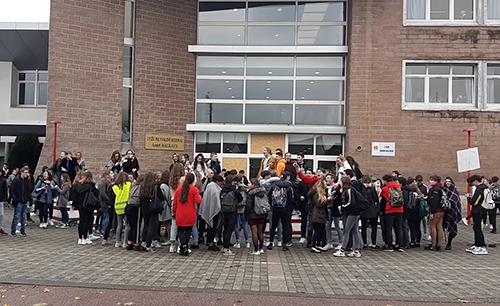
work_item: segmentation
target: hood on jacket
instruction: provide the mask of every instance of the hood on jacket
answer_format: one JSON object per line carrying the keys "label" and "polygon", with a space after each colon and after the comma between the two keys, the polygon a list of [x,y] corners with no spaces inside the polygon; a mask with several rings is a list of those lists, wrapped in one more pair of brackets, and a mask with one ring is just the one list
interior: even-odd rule
{"label": "hood on jacket", "polygon": [[283,158],[279,160],[278,163],[278,164],[282,164],[286,165],[286,160]]}
{"label": "hood on jacket", "polygon": [[222,188],[221,193],[227,193],[233,191],[237,190],[236,189],[236,186],[232,184],[225,184]]}
{"label": "hood on jacket", "polygon": [[263,197],[266,193],[266,191],[264,187],[258,187],[248,191],[249,195],[253,196],[254,195],[259,197]]}
{"label": "hood on jacket", "polygon": [[78,183],[74,185],[74,188],[77,193],[84,193],[88,192],[92,189],[92,185],[95,183],[88,182],[84,184],[80,184]]}
{"label": "hood on jacket", "polygon": [[401,187],[398,182],[388,182],[386,186],[386,187],[391,188],[401,188]]}
{"label": "hood on jacket", "polygon": [[282,180],[280,180],[275,182],[275,186],[287,188],[288,187],[292,187],[291,183],[288,181]]}
{"label": "hood on jacket", "polygon": [[260,184],[262,184],[271,183],[277,181],[281,180],[280,179],[279,177],[273,177],[269,178],[268,180],[266,180]]}

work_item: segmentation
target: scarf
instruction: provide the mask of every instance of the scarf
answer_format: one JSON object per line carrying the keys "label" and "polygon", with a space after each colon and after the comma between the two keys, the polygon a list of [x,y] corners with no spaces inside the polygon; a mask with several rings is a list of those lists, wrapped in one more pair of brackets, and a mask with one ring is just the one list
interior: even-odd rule
{"label": "scarf", "polygon": [[213,219],[221,210],[220,197],[221,187],[214,182],[210,182],[207,186],[205,190],[201,204],[199,208],[198,214],[202,217],[211,228],[213,228]]}
{"label": "scarf", "polygon": [[448,231],[451,234],[456,236],[458,232],[457,223],[462,219],[461,212],[462,208],[461,207],[461,202],[459,193],[453,180],[449,177],[447,177],[451,180],[451,184],[448,188],[446,185],[443,187],[449,200],[451,204],[451,208],[446,211],[443,221],[443,225],[444,229]]}

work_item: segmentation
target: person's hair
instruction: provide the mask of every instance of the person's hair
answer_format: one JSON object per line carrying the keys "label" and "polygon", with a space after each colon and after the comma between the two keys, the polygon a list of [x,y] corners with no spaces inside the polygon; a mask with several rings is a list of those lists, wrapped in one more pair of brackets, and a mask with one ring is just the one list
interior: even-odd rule
{"label": "person's hair", "polygon": [[344,169],[344,173],[350,177],[351,178],[353,178],[355,175],[354,171],[350,169],[346,169],[345,171]]}
{"label": "person's hair", "polygon": [[412,192],[416,192],[419,196],[421,193],[421,192],[418,187],[415,183],[411,183],[407,185],[408,190]]}
{"label": "person's hair", "polygon": [[83,159],[83,155],[81,151],[77,151],[75,154],[75,156],[79,154],[80,154],[80,155]]}
{"label": "person's hair", "polygon": [[68,183],[70,188],[72,187],[72,184],[71,179],[69,175],[70,174],[64,173],[61,176],[61,185],[66,184],[64,183]]}
{"label": "person's hair", "polygon": [[325,169],[321,167],[317,168],[316,172],[320,171],[324,173],[326,173]]}
{"label": "person's hair", "polygon": [[[199,153],[195,158],[193,162],[192,167],[195,171],[196,169],[198,164],[200,164],[203,170],[207,169],[206,168],[205,159],[203,154]],[[202,161],[200,163],[198,160],[199,157],[202,157]]]}
{"label": "person's hair", "polygon": [[270,175],[270,171],[268,170],[263,170],[261,173],[261,177],[263,178],[269,175]]}
{"label": "person's hair", "polygon": [[104,171],[101,175],[101,180],[105,180],[109,182],[111,181],[111,175],[109,170]]}
{"label": "person's hair", "polygon": [[283,153],[281,151],[277,151],[275,154],[276,156],[283,157]]}
{"label": "person's hair", "polygon": [[251,177],[250,182],[254,187],[255,188],[259,187],[261,186],[259,180],[256,178],[252,178]]}
{"label": "person's hair", "polygon": [[43,174],[46,173],[47,173],[48,177],[47,180],[51,181],[53,180],[53,176],[52,171],[50,171],[46,169],[44,172],[43,170],[42,177],[43,180]]}
{"label": "person's hair", "polygon": [[346,177],[342,177],[341,184],[342,182],[342,188],[343,192],[342,193],[342,197],[346,203],[349,198],[348,189],[352,188],[351,187],[351,181],[350,179]]}
{"label": "person's hair", "polygon": [[145,174],[144,180],[140,185],[140,198],[142,199],[146,199],[150,198],[153,193],[153,191],[155,187],[155,174],[151,172],[149,172]]}
{"label": "person's hair", "polygon": [[272,154],[272,152],[271,148],[267,147],[264,147],[265,150],[270,154]]}
{"label": "person's hair", "polygon": [[348,161],[349,165],[354,166],[359,166],[359,165],[354,159],[352,156],[347,156],[344,158]]}
{"label": "person's hair", "polygon": [[[119,151],[115,150],[112,154],[112,155],[110,159],[113,163],[114,161],[114,163],[119,161],[121,157],[121,153]],[[116,161],[115,156],[118,155],[119,155],[119,157]]]}
{"label": "person's hair", "polygon": [[182,203],[186,203],[187,201],[188,196],[190,188],[190,186],[194,181],[195,177],[193,173],[187,173],[184,181],[182,187],[179,200],[181,204]]}
{"label": "person's hair", "polygon": [[46,171],[46,170],[50,168],[47,166],[43,166],[42,169],[42,173]]}
{"label": "person's hair", "polygon": [[195,176],[196,178],[196,182],[195,186],[199,191],[201,193],[205,192],[204,191],[204,185],[203,183],[201,174],[197,171],[194,171]]}
{"label": "person's hair", "polygon": [[75,183],[79,183],[82,177],[82,175],[84,172],[85,171],[82,170],[78,171],[73,182],[73,186]]}
{"label": "person's hair", "polygon": [[238,172],[236,169],[233,169],[229,171],[229,174],[235,176],[239,173]]}
{"label": "person's hair", "polygon": [[317,182],[313,188],[315,188],[318,194],[318,198],[321,203],[323,203],[327,201],[326,190],[326,184],[325,180],[321,180]]}
{"label": "person's hair", "polygon": [[212,177],[212,182],[219,183],[219,182],[223,182],[224,180],[225,179],[221,176],[217,174],[214,174],[213,179]]}
{"label": "person's hair", "polygon": [[226,176],[225,180],[225,184],[231,184],[237,180],[237,177],[233,175],[230,174]]}
{"label": "person's hair", "polygon": [[423,180],[423,176],[419,174],[415,176],[415,180],[418,182],[422,182]]}
{"label": "person's hair", "polygon": [[241,170],[237,173],[242,174],[246,173],[245,172],[244,170]]}
{"label": "person's hair", "polygon": [[[187,160],[189,160],[190,159],[189,154],[183,154],[182,156]],[[195,159],[196,161],[196,158]]]}
{"label": "person's hair", "polygon": [[296,155],[301,157],[304,158],[305,158],[304,153],[302,152],[300,152]]}
{"label": "person's hair", "polygon": [[[437,175],[433,175],[429,177],[429,181],[430,180],[440,183],[438,182],[441,182],[441,177]],[[481,181],[480,179],[479,181]]]}
{"label": "person's hair", "polygon": [[216,155],[218,154],[215,152],[211,152],[210,154],[210,158],[211,158]]}
{"label": "person's hair", "polygon": [[92,183],[93,181],[93,177],[91,172],[87,171],[79,171],[79,180],[77,181],[79,184]]}
{"label": "person's hair", "polygon": [[396,174],[396,176],[400,176],[401,174],[398,170],[394,170],[391,172]]}
{"label": "person's hair", "polygon": [[130,154],[129,153],[129,152],[133,154],[134,155],[135,155],[134,151],[131,149],[130,149],[126,151],[126,155]]}
{"label": "person's hair", "polygon": [[21,173],[27,170],[29,173],[29,167],[25,166],[23,166],[20,170]]}
{"label": "person's hair", "polygon": [[9,166],[8,163],[3,163],[4,166]]}
{"label": "person's hair", "polygon": [[287,171],[283,171],[285,172],[282,172],[281,180],[286,180],[286,178],[291,177],[291,173]]}
{"label": "person's hair", "polygon": [[227,171],[224,167],[223,169],[222,167],[221,172],[226,172]]}
{"label": "person's hair", "polygon": [[369,184],[372,183],[372,179],[369,175],[365,175],[360,179],[361,183],[365,184]]}
{"label": "person's hair", "polygon": [[134,185],[132,186],[136,186],[139,185],[143,183],[145,178],[145,174],[140,174],[136,180]]}
{"label": "person's hair", "polygon": [[169,185],[174,191],[178,188],[180,178],[184,176],[185,174],[185,170],[183,165],[181,164],[175,164],[170,174]]}
{"label": "person's hair", "polygon": [[495,183],[496,183],[500,180],[498,176],[493,176],[491,179],[492,182]]}
{"label": "person's hair", "polygon": [[411,184],[416,180],[412,177],[408,177],[407,179],[407,183],[410,184]]}
{"label": "person's hair", "polygon": [[403,177],[400,177],[397,179],[400,185],[402,186],[406,186],[408,184],[407,179]]}
{"label": "person's hair", "polygon": [[383,176],[382,179],[384,181],[388,182],[392,182],[394,181],[394,177],[392,175],[388,174],[387,174]]}
{"label": "person's hair", "polygon": [[274,151],[278,152],[283,153],[283,150],[279,148],[278,148]]}
{"label": "person's hair", "polygon": [[473,183],[475,181],[481,182],[482,180],[481,176],[477,175],[474,175],[472,176],[466,180],[470,183]]}
{"label": "person's hair", "polygon": [[270,176],[273,177],[277,177],[278,175],[276,170],[272,170],[270,171],[269,172]]}
{"label": "person's hair", "polygon": [[168,171],[164,171],[161,175],[160,182],[162,184],[166,184],[168,187],[169,183],[170,175],[170,171],[166,170]]}
{"label": "person's hair", "polygon": [[174,153],[172,154],[172,158],[173,160],[175,156],[179,157],[178,153]]}
{"label": "person's hair", "polygon": [[122,189],[126,182],[128,182],[128,174],[124,172],[120,172],[115,180],[115,185]]}

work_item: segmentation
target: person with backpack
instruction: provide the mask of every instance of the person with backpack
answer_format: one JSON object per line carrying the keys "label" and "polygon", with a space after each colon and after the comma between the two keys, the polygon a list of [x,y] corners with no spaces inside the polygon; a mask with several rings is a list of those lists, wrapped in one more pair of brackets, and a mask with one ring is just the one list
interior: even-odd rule
{"label": "person with backpack", "polygon": [[452,250],[451,244],[453,240],[458,234],[458,228],[457,223],[462,219],[461,212],[462,210],[460,196],[455,184],[451,177],[446,177],[445,181],[444,188],[446,195],[449,200],[451,204],[451,208],[447,209],[444,216],[443,221],[443,226],[444,230],[448,232],[447,244],[445,248],[447,250]]}
{"label": "person with backpack", "polygon": [[[382,189],[380,196],[381,200],[381,210],[383,209],[384,213],[385,241],[384,251],[390,252],[395,251],[404,252],[403,245],[403,239],[402,226],[404,207],[403,197],[401,188],[397,181],[397,177],[387,174],[383,176],[383,180],[388,183]],[[393,229],[396,237],[396,244],[393,244]]]}
{"label": "person with backpack", "polygon": [[336,257],[344,257],[346,256],[345,252],[351,236],[353,240],[352,252],[346,255],[349,257],[354,257],[358,258],[361,257],[362,241],[361,235],[359,231],[359,222],[360,214],[359,203],[364,200],[361,195],[356,189],[352,188],[350,177],[343,177],[341,181],[342,188],[341,191],[341,199],[342,203],[338,210],[342,212],[344,227],[344,233],[343,242],[341,248],[332,254]]}
{"label": "person with backpack", "polygon": [[[369,208],[360,211],[360,216],[362,227],[361,234],[363,241],[363,243],[366,248],[377,249],[378,247],[376,243],[377,237],[377,228],[378,214],[377,212],[379,199],[378,194],[372,184],[372,180],[369,175],[362,176],[360,181],[363,185],[366,194],[365,198],[369,201]],[[369,226],[371,229],[371,237],[370,244],[368,244],[367,235],[367,230]]]}
{"label": "person with backpack", "polygon": [[131,220],[128,218],[129,214],[125,214],[127,210],[132,211],[137,209],[127,209],[128,204],[131,193],[131,184],[128,180],[128,175],[124,172],[120,172],[118,176],[115,181],[115,183],[112,187],[115,196],[114,207],[114,211],[116,215],[116,220],[117,222],[115,247],[119,247],[123,244],[124,248],[133,249],[132,240],[128,246],[125,242],[127,238],[125,234],[122,242],[122,230],[126,215],[128,222],[137,222]]}
{"label": "person with backpack", "polygon": [[[82,172],[76,181],[71,192],[72,205],[77,209],[79,213],[78,236],[79,236],[78,245],[88,245],[93,244],[88,235],[90,230],[92,229],[93,213],[99,204],[99,193],[93,181],[92,173],[88,171],[89,172]],[[92,195],[93,195],[96,201],[94,203]]]}
{"label": "person with backpack", "polygon": [[62,224],[60,228],[69,228],[69,216],[67,210],[67,205],[69,201],[70,191],[72,187],[72,183],[69,175],[65,173],[61,177],[61,182],[62,186],[60,187],[56,185],[55,189],[59,194],[57,202],[57,206],[61,213],[61,220]]}
{"label": "person with backpack", "polygon": [[263,249],[264,245],[264,228],[267,214],[270,210],[269,200],[268,199],[265,188],[261,186],[257,178],[251,178],[246,199],[245,217],[251,230],[252,239],[254,250],[250,252],[250,255],[258,255],[264,253]]}
{"label": "person with backpack", "polygon": [[247,198],[248,189],[247,185],[240,181],[239,175],[237,177],[236,186],[238,190],[242,196],[242,201],[237,203],[237,221],[234,230],[236,242],[233,247],[237,249],[241,248],[240,239],[240,230],[244,230],[243,231],[245,242],[245,247],[250,249],[249,236],[249,229],[245,217],[246,202]]}
{"label": "person with backpack", "polygon": [[294,207],[295,207],[294,192],[292,185],[290,181],[291,173],[287,171],[284,171],[280,180],[273,183],[268,193],[269,204],[271,205],[272,215],[270,234],[270,244],[266,247],[271,251],[273,248],[273,243],[278,222],[281,221],[283,228],[283,242],[282,247],[283,251],[288,251],[288,245],[291,241],[291,214]]}
{"label": "person with backpack", "polygon": [[308,192],[307,197],[312,205],[312,209],[310,219],[314,232],[312,241],[311,252],[317,253],[321,253],[323,250],[326,251],[331,248],[320,249],[320,244],[323,236],[325,232],[325,225],[328,220],[327,206],[333,199],[333,197],[328,195],[327,193],[325,180],[321,180]]}
{"label": "person with backpack", "polygon": [[222,189],[220,194],[221,200],[221,211],[223,215],[223,224],[224,228],[223,233],[223,255],[234,255],[236,254],[229,249],[230,245],[231,235],[234,230],[237,220],[237,203],[239,203],[244,199],[240,192],[235,185],[237,180],[237,176],[229,174],[225,180],[225,184]]}
{"label": "person with backpack", "polygon": [[424,249],[430,250],[441,251],[441,244],[444,238],[443,220],[445,212],[445,208],[443,207],[443,203],[448,200],[444,191],[443,186],[441,182],[441,177],[434,175],[429,178],[430,187],[427,200],[429,207],[429,226],[431,234],[431,244]]}
{"label": "person with backpack", "polygon": [[139,195],[140,201],[140,211],[144,221],[142,233],[142,240],[145,245],[145,251],[149,253],[156,253],[155,247],[157,247],[157,245],[152,246],[152,242],[155,237],[156,239],[158,235],[159,219],[159,215],[164,209],[164,200],[163,194],[160,188],[160,176],[149,171],[145,176],[143,181],[140,185],[140,191]]}
{"label": "person with backpack", "polygon": [[491,194],[492,199],[495,205],[495,208],[491,211],[490,218],[490,223],[493,227],[491,231],[491,233],[496,234],[496,220],[497,210],[500,210],[500,185],[499,180],[500,180],[498,176],[495,176],[491,178],[492,183],[489,187]]}
{"label": "person with backpack", "polygon": [[102,223],[101,230],[103,233],[103,239],[101,244],[104,246],[108,244],[109,234],[110,233],[115,213],[114,212],[113,206],[115,202],[115,196],[114,192],[112,188],[113,186],[114,172],[107,169],[102,175],[101,179],[97,186],[99,191],[100,197],[99,195],[101,205],[99,211],[102,215]]}
{"label": "person with backpack", "polygon": [[473,194],[467,193],[466,195],[468,204],[471,205],[471,213],[473,221],[474,243],[471,247],[465,250],[475,255],[488,255],[488,250],[487,252],[484,236],[482,229],[481,222],[483,217],[484,211],[481,206],[485,199],[484,191],[488,188],[482,181],[482,178],[478,175],[474,175],[467,179],[467,181],[474,191],[473,190]]}

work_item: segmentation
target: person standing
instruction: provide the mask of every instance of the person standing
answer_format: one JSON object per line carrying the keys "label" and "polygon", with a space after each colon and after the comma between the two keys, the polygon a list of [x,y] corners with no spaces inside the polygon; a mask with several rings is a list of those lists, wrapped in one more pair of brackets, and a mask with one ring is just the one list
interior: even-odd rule
{"label": "person standing", "polygon": [[277,224],[281,221],[283,229],[283,242],[282,247],[283,251],[288,251],[288,245],[291,241],[291,228],[291,215],[292,211],[295,206],[294,192],[290,181],[291,173],[284,171],[280,180],[272,184],[268,193],[269,204],[271,205],[272,215],[270,234],[270,244],[266,247],[270,250],[272,250]]}
{"label": "person standing", "polygon": [[75,155],[75,160],[76,164],[75,167],[75,171],[76,173],[80,171],[85,171],[86,169],[85,162],[83,158],[82,154],[79,150]]}
{"label": "person standing", "polygon": [[115,200],[115,195],[112,189],[112,184],[114,177],[114,171],[105,171],[102,176],[101,180],[98,184],[98,188],[100,196],[100,201],[101,205],[97,213],[102,215],[102,223],[101,230],[104,234],[103,233],[103,238],[102,245],[107,245],[110,231],[113,221],[115,213],[113,207]]}
{"label": "person standing", "polygon": [[251,178],[250,180],[249,189],[246,200],[245,215],[246,220],[248,220],[248,225],[250,226],[254,251],[250,252],[250,255],[258,255],[264,253],[263,249],[264,245],[264,229],[265,221],[267,214],[258,214],[256,211],[256,201],[268,203],[269,201],[267,197],[265,188],[261,186],[257,178]]}
{"label": "person standing", "polygon": [[192,165],[192,167],[193,171],[197,171],[201,176],[203,178],[205,178],[207,166],[205,162],[205,158],[204,158],[203,154],[199,153],[201,154],[196,155],[195,159]]}
{"label": "person standing", "polygon": [[222,189],[220,194],[221,198],[221,210],[223,214],[223,224],[224,228],[223,233],[223,255],[236,255],[229,248],[231,244],[230,243],[231,235],[235,227],[237,220],[237,203],[243,202],[243,197],[236,187],[237,177],[231,174],[226,177],[225,184]]}
{"label": "person standing", "polygon": [[141,211],[144,221],[144,225],[142,235],[142,241],[146,243],[146,252],[155,253],[156,251],[152,244],[153,239],[158,236],[159,216],[159,211],[152,211],[150,206],[152,202],[156,200],[156,198],[163,203],[165,199],[164,200],[163,194],[160,188],[160,177],[149,171],[145,176],[143,181],[140,186],[140,203]]}
{"label": "person standing", "polygon": [[0,234],[3,235],[8,235],[8,233],[4,231],[2,226],[3,224],[4,212],[4,208],[7,198],[8,200],[7,185],[7,181],[4,176],[6,172],[0,172]]}
{"label": "person standing", "polygon": [[119,151],[114,151],[108,163],[107,167],[110,172],[111,170],[116,177],[122,170],[122,162],[121,155]]}
{"label": "person standing", "polygon": [[220,162],[219,162],[217,153],[213,152],[212,152],[210,156],[210,160],[207,165],[208,167],[208,168],[212,169],[215,174],[220,174],[221,172],[221,167]]}
{"label": "person standing", "polygon": [[275,156],[275,160],[276,158],[277,165],[276,169],[278,177],[281,178],[282,173],[286,170],[286,161],[283,157],[283,153],[280,151],[276,151]]}
{"label": "person standing", "polygon": [[93,243],[89,238],[89,232],[92,228],[93,216],[94,208],[83,207],[85,197],[88,193],[92,192],[96,198],[99,198],[99,192],[96,187],[93,181],[93,177],[91,172],[80,172],[81,175],[75,183],[71,194],[73,202],[73,206],[78,209],[79,213],[78,236],[79,236],[78,245],[88,245]]}
{"label": "person standing", "polygon": [[300,171],[305,173],[306,170],[310,168],[310,167],[307,163],[304,158],[305,158],[304,154],[301,152],[300,151],[297,155],[297,164],[300,170]]}
{"label": "person standing", "polygon": [[61,178],[61,187],[56,185],[55,188],[59,194],[58,198],[57,205],[61,213],[61,220],[62,224],[59,228],[69,228],[68,222],[69,224],[69,216],[67,210],[67,206],[69,201],[70,191],[72,187],[72,183],[70,178],[68,174],[63,174]]}
{"label": "person standing", "polygon": [[475,255],[488,255],[488,250],[487,252],[484,236],[482,229],[481,222],[482,221],[484,212],[481,206],[485,199],[484,192],[488,187],[482,182],[482,178],[478,175],[474,175],[467,179],[470,186],[475,187],[473,194],[467,193],[466,195],[468,204],[471,205],[471,213],[473,221],[474,243],[471,247],[465,250]]}
{"label": "person standing", "polygon": [[491,231],[492,234],[496,234],[497,230],[496,225],[496,220],[497,210],[500,210],[500,185],[499,180],[500,180],[498,176],[496,176],[492,177],[492,183],[489,188],[492,195],[492,199],[495,205],[495,208],[491,211],[490,218],[490,223],[493,227]]}
{"label": "person standing", "polygon": [[195,177],[193,173],[187,173],[183,183],[177,189],[174,196],[173,209],[173,217],[176,221],[178,235],[181,244],[179,254],[185,256],[189,256],[189,250],[188,245],[193,225],[196,223],[197,216],[196,209],[196,205],[200,205],[202,201],[199,191],[193,184],[195,180]]}
{"label": "person standing", "polygon": [[58,184],[60,183],[60,179],[63,172],[67,173],[67,171],[62,171],[67,169],[65,168],[66,167],[67,159],[67,152],[61,150],[60,155],[60,156],[56,161],[50,168],[54,174],[55,179]]}
{"label": "person standing", "polygon": [[[381,201],[381,209],[384,209],[385,242],[384,251],[388,251],[391,252],[395,250],[400,252],[404,252],[403,243],[402,223],[403,221],[404,204],[402,192],[401,188],[397,181],[397,177],[393,177],[392,175],[384,175],[383,180],[388,183],[383,187],[380,195]],[[392,233],[394,229],[396,237],[396,245],[393,244]]]}
{"label": "person standing", "polygon": [[445,181],[444,188],[446,195],[449,200],[451,204],[451,208],[445,211],[443,222],[443,227],[448,233],[448,237],[447,241],[446,250],[451,250],[452,248],[451,244],[453,240],[458,234],[458,228],[457,223],[462,219],[461,212],[462,210],[460,196],[455,184],[451,177],[446,177]]}
{"label": "person standing", "polygon": [[429,225],[431,233],[431,245],[425,247],[426,250],[430,250],[441,251],[441,244],[444,238],[443,221],[445,211],[442,207],[443,196],[447,196],[443,194],[443,186],[441,182],[441,177],[434,175],[429,178],[429,182],[431,187],[429,191],[428,197],[429,213]]}
{"label": "person standing", "polygon": [[39,212],[40,228],[46,229],[48,225],[49,212],[49,208],[53,205],[53,192],[56,186],[54,182],[52,177],[52,173],[47,169],[44,173],[43,171],[42,180],[38,181],[34,189],[37,194],[36,205]]}
{"label": "person standing", "polygon": [[140,169],[138,160],[135,155],[135,154],[132,150],[128,150],[125,157],[123,158],[122,163],[123,171],[128,174],[132,174],[135,180],[136,178],[137,180],[139,168]]}
{"label": "person standing", "polygon": [[[132,205],[126,205],[128,204],[131,191],[131,184],[128,180],[128,176],[126,172],[121,172],[115,180],[115,184],[112,187],[115,196],[114,205],[114,212],[116,213],[117,223],[116,221],[117,226],[116,233],[115,247],[120,247],[120,245],[126,245],[124,241],[129,237],[123,237],[123,244],[122,243],[122,230],[126,216],[132,230],[132,223],[136,224],[138,211],[138,206],[128,207]],[[129,241],[129,249],[133,249],[132,243],[135,239]],[[128,216],[135,218],[132,221]]]}
{"label": "person standing", "polygon": [[327,206],[329,202],[333,200],[333,197],[329,196],[327,193],[325,180],[321,180],[308,192],[307,197],[312,203],[312,208],[310,220],[311,221],[314,232],[312,243],[311,252],[320,253],[323,250],[318,247],[325,232],[325,225],[328,221]]}
{"label": "person standing", "polygon": [[11,194],[15,210],[11,225],[11,235],[16,237],[16,228],[19,221],[21,223],[21,227],[20,232],[21,236],[26,236],[26,216],[28,209],[28,204],[31,198],[31,193],[34,187],[31,179],[30,178],[29,168],[25,166],[21,168],[19,176],[14,179],[11,186]]}
{"label": "person standing", "polygon": [[271,155],[271,150],[268,146],[263,149],[263,153],[264,157],[261,161],[261,163],[257,177],[260,177],[261,172],[265,170],[276,170],[277,163],[275,158]]}
{"label": "person standing", "polygon": [[8,177],[10,173],[9,169],[9,165],[6,163],[4,163],[0,172],[1,175],[2,173],[3,178],[7,178]]}
{"label": "person standing", "polygon": [[220,248],[215,245],[214,240],[219,221],[221,209],[220,196],[221,189],[224,184],[224,179],[219,175],[214,175],[211,182],[206,186],[201,205],[198,212],[201,217],[205,222],[208,227],[207,235],[208,251],[220,251]]}
{"label": "person standing", "polygon": [[71,179],[73,180],[76,178],[76,174],[79,172],[77,163],[76,158],[74,158],[71,152],[67,152],[67,160],[64,169],[62,167],[64,173],[68,173]]}

